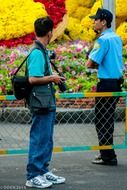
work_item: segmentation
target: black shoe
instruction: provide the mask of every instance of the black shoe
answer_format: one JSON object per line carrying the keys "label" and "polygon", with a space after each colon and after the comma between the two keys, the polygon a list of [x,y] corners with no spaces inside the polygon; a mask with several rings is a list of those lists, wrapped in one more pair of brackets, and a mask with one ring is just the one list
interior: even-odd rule
{"label": "black shoe", "polygon": [[99,155],[98,159],[96,156],[95,160],[92,161],[93,164],[104,165],[116,166],[118,163],[117,164],[117,159],[115,158],[107,161],[103,161],[100,157]]}
{"label": "black shoe", "polygon": [[100,154],[95,156],[95,160],[99,160],[102,159]]}

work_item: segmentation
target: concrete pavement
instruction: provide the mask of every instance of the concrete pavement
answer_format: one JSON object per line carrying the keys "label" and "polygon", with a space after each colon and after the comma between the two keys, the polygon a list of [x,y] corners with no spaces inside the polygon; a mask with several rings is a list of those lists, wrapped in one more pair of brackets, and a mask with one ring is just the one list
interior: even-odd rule
{"label": "concrete pavement", "polygon": [[[50,167],[52,168],[56,168],[56,170],[55,174],[61,175],[66,177],[66,183],[61,185],[55,185],[51,188],[49,189],[56,190],[111,190],[126,190],[127,188],[127,151],[125,150],[117,150],[118,159],[119,163],[118,166],[99,166],[91,164],[91,161],[96,153],[98,152],[94,151],[75,152],[71,152],[55,153],[54,152],[52,161]],[[21,190],[26,189],[25,185],[25,177],[26,172],[25,169],[27,161],[27,155],[14,155],[12,156],[1,156],[0,159],[0,189],[3,189],[1,190],[7,189],[11,190],[16,189]],[[29,189],[35,189],[33,188],[26,188]]]}

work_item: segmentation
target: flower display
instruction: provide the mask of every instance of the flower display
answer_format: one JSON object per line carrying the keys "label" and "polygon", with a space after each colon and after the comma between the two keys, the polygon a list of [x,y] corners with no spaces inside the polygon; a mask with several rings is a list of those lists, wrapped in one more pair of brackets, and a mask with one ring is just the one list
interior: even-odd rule
{"label": "flower display", "polygon": [[37,3],[35,3],[31,0],[12,0],[14,1],[6,0],[0,0],[0,4],[3,6],[0,6],[0,12],[2,13],[0,17],[0,40],[6,40],[21,37],[27,35],[25,34],[30,34],[34,30],[33,26],[34,20],[38,18],[47,15],[47,13],[43,4]]}
{"label": "flower display", "polygon": [[[66,0],[66,6],[67,12],[69,15],[69,21],[67,27],[67,32],[70,38],[73,39],[78,39],[85,40],[89,42],[94,40],[96,36],[92,28],[93,28],[93,24],[91,19],[89,19],[89,15],[93,15],[96,13],[97,9],[103,7],[103,0],[89,1],[77,0],[79,1],[71,0]],[[124,44],[127,44],[126,40],[127,36],[126,27],[126,23],[127,13],[125,8],[127,3],[127,0],[124,1],[124,2],[121,0],[116,0],[116,19],[117,33],[122,37]],[[121,23],[126,22],[123,24]],[[83,14],[84,11],[84,16]],[[77,21],[75,20],[78,19]]]}
{"label": "flower display", "polygon": [[[56,44],[55,42],[54,42],[47,46],[49,50],[55,50],[57,56],[55,61],[55,65],[61,70],[66,78],[67,88],[67,92],[73,92],[96,91],[95,87],[97,82],[97,70],[93,69],[87,69],[85,65],[86,59],[86,53],[88,52],[89,48],[92,44],[81,40],[77,40],[70,42],[71,41],[64,42],[62,41]],[[20,45],[16,47],[18,48],[6,48],[5,46],[1,47],[0,48],[0,61],[1,59],[0,66],[0,94],[8,94],[12,93],[11,77],[27,55],[30,50],[31,50],[31,46]],[[125,65],[125,78],[127,75],[127,48],[124,48],[123,52],[123,56]],[[18,74],[20,75],[24,75],[25,71],[25,65],[24,65],[21,70]],[[126,91],[127,87],[127,80],[125,80],[124,84],[124,88]],[[56,84],[56,89],[59,90],[57,86]]]}
{"label": "flower display", "polygon": [[95,2],[91,9],[91,13],[89,14],[93,15],[96,14],[96,13],[98,9],[98,8],[102,8],[103,5],[102,0],[99,0]]}
{"label": "flower display", "polygon": [[[87,49],[88,43],[87,43],[83,41],[78,41],[68,42],[70,41],[66,42],[68,43],[62,42],[58,44],[53,43],[47,47],[49,48],[47,49],[54,50],[56,51],[57,57],[55,63],[63,73],[67,80],[68,93],[69,92],[88,91],[93,90],[96,83],[96,72],[95,75],[90,75],[90,72],[86,73],[85,61],[85,57]],[[11,77],[22,62],[30,50],[32,46],[19,46],[16,48],[7,48],[3,46],[4,47],[0,47],[0,60],[2,60],[0,63],[0,94],[8,94],[12,93]],[[19,73],[20,75],[24,75],[25,71],[25,65],[24,65]],[[58,88],[56,85],[56,89],[58,90]]]}
{"label": "flower display", "polygon": [[0,2],[2,5],[0,8],[0,45],[6,45],[7,47],[11,47],[16,46],[19,44],[30,44],[32,43],[35,36],[33,32],[33,24],[36,19],[36,18],[48,15],[50,15],[54,22],[56,28],[59,22],[61,22],[63,17],[66,12],[65,7],[64,0],[26,0],[28,1],[22,0],[23,1],[17,0],[12,1],[6,0],[4,2],[0,0]]}
{"label": "flower display", "polygon": [[121,36],[122,39],[124,43],[124,45],[127,44],[127,22],[123,22],[117,29],[117,31],[116,31],[119,36]]}
{"label": "flower display", "polygon": [[[84,40],[89,42],[93,41],[93,40],[96,36],[96,34],[93,29],[93,22],[89,17],[90,14],[95,14],[98,8],[101,7],[102,7],[102,1],[98,1],[96,2],[92,0],[87,1],[87,4],[86,1],[79,0],[79,1],[70,0],[66,0],[66,3],[67,13],[70,15],[69,20],[66,31],[71,39],[75,40],[77,39]],[[71,7],[72,2],[74,2],[72,8]]]}
{"label": "flower display", "polygon": [[71,16],[75,16],[75,14],[79,8],[81,10],[78,14],[78,18],[80,15],[86,14],[86,12],[82,12],[82,10],[88,10],[86,11],[90,10],[87,8],[91,8],[93,5],[95,1],[93,0],[86,0],[88,1],[80,0],[77,1],[73,0],[65,0],[66,7],[68,15]]}
{"label": "flower display", "polygon": [[[76,40],[74,39],[79,39],[80,37],[80,33],[82,29],[81,24],[80,26],[80,22],[77,18],[69,17],[68,24],[66,30],[67,35],[71,38],[69,39]],[[75,30],[75,28],[78,28],[78,30]]]}
{"label": "flower display", "polygon": [[119,17],[126,17],[127,19],[127,12],[125,8],[127,4],[127,0],[122,1],[124,0],[116,0],[116,16]]}
{"label": "flower display", "polygon": [[[22,0],[23,1],[18,0],[10,1],[8,0],[0,1],[2,5],[0,8],[0,45],[5,45],[9,47],[16,46],[19,44],[31,44],[34,38],[33,29],[33,23],[36,18],[47,14],[53,19],[56,29],[60,22],[62,22],[64,15],[67,13],[69,17],[68,25],[67,25],[65,34],[63,34],[63,39],[70,39],[74,40],[77,39],[82,40],[93,41],[96,35],[93,30],[93,26],[92,21],[88,18],[90,14],[95,14],[98,8],[103,6],[103,0],[86,0],[88,1],[81,0],[75,1],[77,0],[26,0],[28,1]],[[120,0],[116,0],[116,26],[119,31],[118,27],[124,22],[126,23],[127,13],[125,8],[126,6],[127,0],[124,1]],[[120,32],[120,35],[123,39],[125,45],[126,43],[125,38]],[[124,35],[127,35],[127,34],[124,28]],[[89,25],[87,24],[89,20]],[[126,26],[126,24],[123,25]]]}
{"label": "flower display", "polygon": [[65,5],[65,0],[34,0],[35,2],[39,2],[45,5],[48,15],[50,15],[54,22],[55,28],[58,24],[58,23],[62,21],[63,17],[66,12]]}
{"label": "flower display", "polygon": [[86,16],[90,13],[90,8],[80,6],[80,7],[77,8],[79,9],[76,9],[73,17],[79,19],[80,20]]}
{"label": "flower display", "polygon": [[[16,70],[23,60],[24,58],[28,53],[28,51],[27,46],[21,46],[17,48],[9,48],[9,49],[4,46],[2,47],[1,45],[0,50],[0,81],[0,94],[8,94],[11,90],[12,92],[11,76]],[[23,74],[25,69],[24,70],[24,66],[20,74]]]}
{"label": "flower display", "polygon": [[19,44],[24,44],[28,45],[34,42],[32,41],[35,39],[35,35],[36,34],[32,33],[30,34],[29,34],[19,38],[16,38],[8,40],[0,40],[0,46],[4,46],[3,45],[10,48],[13,47],[17,46]]}
{"label": "flower display", "polygon": [[[96,34],[93,29],[93,20],[90,19],[89,16],[95,14],[98,8],[101,8],[103,4],[103,0],[46,0],[15,0],[11,1],[7,0],[0,0],[1,5],[0,10],[0,80],[0,94],[7,94],[11,93],[12,86],[11,83],[11,76],[15,71],[21,63],[28,53],[31,48],[31,44],[35,38],[35,35],[33,31],[33,24],[36,19],[43,16],[48,15],[53,19],[55,25],[54,30],[56,35],[61,22],[65,20],[64,25],[66,25],[66,29],[61,39],[67,40],[69,41],[57,41],[57,43],[53,42],[50,44],[48,48],[56,51],[57,57],[55,64],[62,70],[67,80],[68,92],[89,91],[95,91],[96,81],[96,70],[87,70],[85,66],[85,55],[88,50],[88,47],[93,41],[96,37]],[[125,65],[125,76],[127,76],[127,20],[126,22],[127,15],[126,8],[127,0],[124,1],[120,0],[116,0],[116,33],[121,36],[124,43],[124,49],[123,54]],[[23,67],[20,73],[21,75],[25,72],[25,67]],[[124,86],[127,90],[127,81],[125,80]],[[63,32],[64,29],[61,30],[62,24],[59,30]],[[68,18],[68,22],[66,22],[66,18]],[[56,87],[57,91],[59,89]]]}

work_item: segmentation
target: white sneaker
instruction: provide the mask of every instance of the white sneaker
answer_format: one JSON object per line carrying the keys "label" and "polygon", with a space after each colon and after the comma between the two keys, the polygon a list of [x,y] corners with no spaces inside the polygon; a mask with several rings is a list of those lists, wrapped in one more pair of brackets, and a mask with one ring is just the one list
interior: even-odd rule
{"label": "white sneaker", "polygon": [[64,183],[66,179],[64,177],[58,176],[57,176],[51,172],[48,172],[43,175],[45,179],[54,184],[60,184]]}
{"label": "white sneaker", "polygon": [[42,188],[47,188],[53,185],[52,184],[52,183],[47,180],[42,176],[38,176],[36,177],[35,177],[31,179],[26,181],[26,186],[29,187]]}

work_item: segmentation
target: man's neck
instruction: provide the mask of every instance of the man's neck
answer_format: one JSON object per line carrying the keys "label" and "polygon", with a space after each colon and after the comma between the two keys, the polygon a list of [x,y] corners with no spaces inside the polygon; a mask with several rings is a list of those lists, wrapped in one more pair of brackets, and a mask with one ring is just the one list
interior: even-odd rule
{"label": "man's neck", "polygon": [[102,28],[101,33],[108,29],[106,26]]}
{"label": "man's neck", "polygon": [[41,43],[46,49],[47,43],[47,38],[46,37],[42,37],[41,39],[41,37],[37,37],[36,39],[41,42]]}

